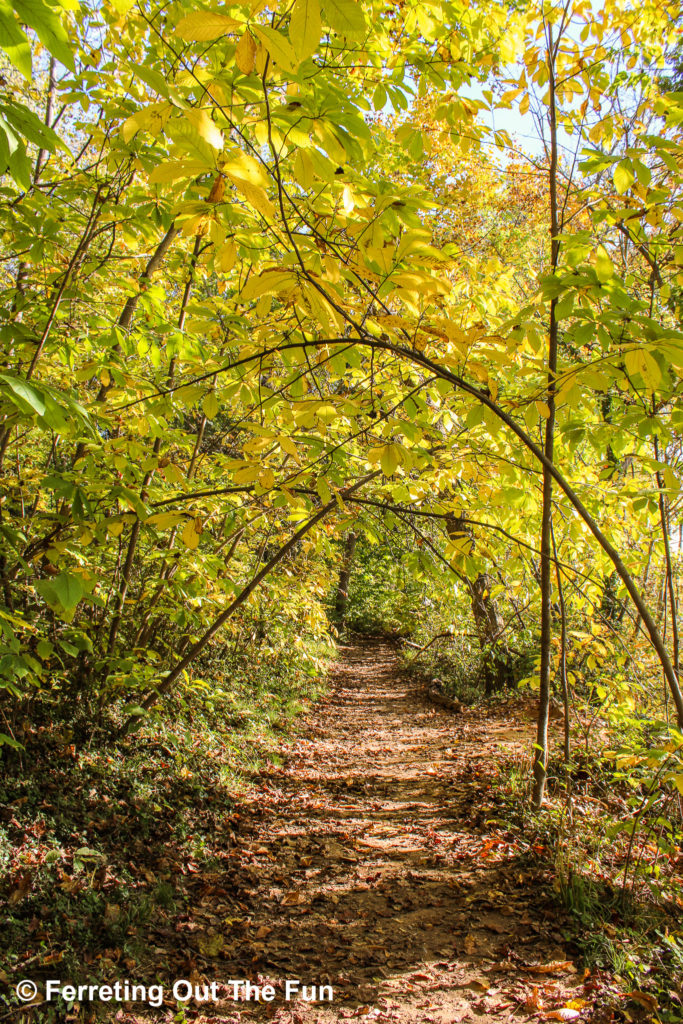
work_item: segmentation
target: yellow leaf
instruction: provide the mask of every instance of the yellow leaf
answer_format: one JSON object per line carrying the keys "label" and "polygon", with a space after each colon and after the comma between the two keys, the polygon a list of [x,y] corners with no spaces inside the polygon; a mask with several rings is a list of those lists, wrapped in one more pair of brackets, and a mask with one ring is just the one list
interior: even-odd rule
{"label": "yellow leaf", "polygon": [[535,404],[538,411],[541,416],[546,419],[549,419],[550,415],[550,409],[548,405],[544,402],[540,401],[536,401]]}
{"label": "yellow leaf", "polygon": [[202,405],[203,411],[207,418],[210,420],[214,419],[219,409],[219,403],[215,391],[211,391],[204,399]]}
{"label": "yellow leaf", "polygon": [[[195,550],[199,545],[200,536],[202,529],[201,520],[193,519],[187,522],[182,532],[182,539],[184,544],[190,549]],[[199,529],[197,529],[197,523],[199,523]]]}
{"label": "yellow leaf", "polygon": [[630,160],[623,160],[614,168],[613,175],[613,179],[616,190],[618,194],[624,194],[631,186],[636,178]]}
{"label": "yellow leaf", "polygon": [[227,159],[219,161],[221,172],[228,175],[233,179],[238,178],[262,187],[267,187],[269,181],[268,176],[262,164],[250,155],[239,149],[227,154]]}
{"label": "yellow leaf", "polygon": [[256,463],[247,463],[238,469],[232,476],[236,484],[248,484],[253,482],[258,477],[260,470],[260,466]]}
{"label": "yellow leaf", "polygon": [[221,271],[227,273],[234,267],[236,261],[237,249],[236,243],[234,239],[230,239],[224,244],[218,252],[218,264]]}
{"label": "yellow leaf", "polygon": [[315,52],[318,46],[322,30],[319,0],[295,0],[294,6],[292,10],[289,32],[289,38],[293,49],[296,55],[300,60],[304,60]]}
{"label": "yellow leaf", "polygon": [[600,245],[597,247],[595,268],[598,279],[601,283],[605,283],[613,277],[614,273],[614,269],[612,261],[604,246]]}
{"label": "yellow leaf", "polygon": [[241,23],[229,16],[207,11],[195,11],[182,18],[175,27],[175,32],[182,40],[204,42],[213,40],[240,27]]}
{"label": "yellow leaf", "polygon": [[645,382],[649,387],[654,388],[660,383],[662,375],[659,365],[653,355],[648,351],[644,349],[642,352],[643,367],[641,369],[641,374]]}
{"label": "yellow leaf", "polygon": [[243,195],[247,201],[256,211],[272,220],[276,217],[275,208],[268,198],[264,188],[238,177],[235,177],[228,173],[227,175],[236,187]]}
{"label": "yellow leaf", "polygon": [[239,70],[246,75],[250,74],[254,68],[255,58],[257,47],[256,43],[250,31],[245,30],[237,45],[235,53],[235,62]]}
{"label": "yellow leaf", "polygon": [[199,160],[188,160],[167,161],[157,165],[150,174],[148,179],[151,184],[162,184],[171,183],[183,177],[195,177],[206,172],[207,168],[205,163]]}
{"label": "yellow leaf", "polygon": [[275,269],[269,269],[261,272],[261,274],[252,276],[247,282],[240,293],[240,300],[244,302],[253,300],[267,294],[275,294],[282,288],[293,283],[296,279],[290,271]]}
{"label": "yellow leaf", "polygon": [[294,175],[297,182],[305,189],[309,189],[314,185],[315,173],[313,164],[307,153],[298,148],[294,160]]}
{"label": "yellow leaf", "polygon": [[364,35],[366,27],[363,12],[359,4],[352,0],[324,0],[324,9],[329,26],[342,35],[352,38]]}
{"label": "yellow leaf", "polygon": [[209,116],[206,109],[195,109],[186,111],[185,116],[189,121],[198,133],[210,146],[218,151],[223,150],[223,135],[221,131]]}
{"label": "yellow leaf", "polygon": [[299,61],[289,41],[279,32],[269,27],[254,25],[253,30],[269,54],[273,62],[285,71],[295,71]]}
{"label": "yellow leaf", "polygon": [[290,437],[284,436],[277,439],[282,450],[287,454],[295,458],[298,458],[298,450],[294,441]]}
{"label": "yellow leaf", "polygon": [[156,513],[146,519],[146,524],[162,529],[172,528],[186,517],[182,514],[172,512]]}
{"label": "yellow leaf", "polygon": [[173,111],[173,107],[168,103],[162,102],[149,105],[127,118],[122,127],[122,135],[124,142],[128,143],[138,130],[148,130],[153,135],[159,135],[167,119]]}
{"label": "yellow leaf", "polygon": [[380,463],[382,471],[386,477],[392,476],[396,470],[403,461],[403,455],[402,450],[399,445],[393,444],[389,444],[382,448],[380,456]]}
{"label": "yellow leaf", "polygon": [[316,481],[316,489],[321,501],[325,504],[331,500],[331,490],[323,476]]}

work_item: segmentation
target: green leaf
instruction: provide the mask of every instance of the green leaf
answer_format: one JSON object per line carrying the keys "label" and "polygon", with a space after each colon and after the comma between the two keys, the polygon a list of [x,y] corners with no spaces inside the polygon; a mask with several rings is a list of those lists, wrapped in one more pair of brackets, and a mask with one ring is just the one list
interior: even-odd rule
{"label": "green leaf", "polygon": [[14,749],[24,750],[23,745],[13,738],[4,733],[0,733],[0,746],[8,746]]}
{"label": "green leaf", "polygon": [[55,132],[41,121],[39,117],[23,104],[13,102],[9,104],[0,104],[0,110],[5,118],[20,135],[38,147],[53,151],[58,148],[66,149],[65,144]]}
{"label": "green leaf", "polygon": [[46,405],[44,399],[34,386],[23,380],[12,376],[8,374],[0,374],[0,381],[4,382],[12,392],[20,401],[15,403],[23,411],[32,411],[40,416],[44,415],[46,409]]}
{"label": "green leaf", "polygon": [[53,579],[41,581],[35,586],[39,593],[43,596],[47,603],[54,611],[63,612],[68,621],[73,617],[73,612],[85,593],[81,578],[63,571]]}
{"label": "green leaf", "polygon": [[55,10],[42,0],[12,0],[14,8],[21,21],[33,29],[41,42],[53,56],[71,71],[75,71],[75,65],[74,56],[70,47],[67,31]]}
{"label": "green leaf", "polygon": [[84,593],[84,589],[80,577],[63,572],[52,581],[52,585],[62,607],[68,610],[75,608],[81,599]]}
{"label": "green leaf", "polygon": [[27,37],[20,27],[10,5],[4,0],[0,0],[0,45],[12,63],[27,79],[31,79],[32,71],[31,48]]}

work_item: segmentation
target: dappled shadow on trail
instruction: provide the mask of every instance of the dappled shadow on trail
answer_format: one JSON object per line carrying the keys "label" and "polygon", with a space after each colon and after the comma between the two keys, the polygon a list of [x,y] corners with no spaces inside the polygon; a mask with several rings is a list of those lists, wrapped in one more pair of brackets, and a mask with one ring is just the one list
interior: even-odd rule
{"label": "dappled shadow on trail", "polygon": [[[179,924],[195,976],[211,980],[242,979],[274,984],[274,1003],[240,1003],[226,997],[203,1018],[237,1022],[263,1018],[296,1024],[325,1023],[346,1018],[410,1022],[504,1021],[525,1019],[542,1007],[560,1005],[569,988],[579,984],[563,944],[561,924],[533,852],[516,842],[491,803],[500,761],[529,744],[530,722],[507,721],[506,714],[469,710],[458,716],[433,705],[399,674],[395,648],[377,640],[347,647],[334,675],[334,690],[314,711],[303,734],[288,751],[285,765],[263,772],[233,821],[238,841],[213,885],[199,892],[194,914]],[[289,977],[307,985],[332,985],[335,1003],[283,1000],[283,982]],[[229,935],[224,943],[216,909],[229,893],[233,904]]]}

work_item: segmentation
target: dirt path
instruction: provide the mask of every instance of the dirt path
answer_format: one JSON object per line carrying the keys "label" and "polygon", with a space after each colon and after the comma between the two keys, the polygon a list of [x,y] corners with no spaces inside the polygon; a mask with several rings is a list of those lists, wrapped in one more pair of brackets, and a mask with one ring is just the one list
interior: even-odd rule
{"label": "dirt path", "polygon": [[[238,843],[231,856],[230,881],[242,916],[233,920],[229,944],[211,954],[211,928],[195,964],[195,977],[243,979],[275,986],[273,1003],[220,1001],[221,1020],[238,1022],[266,1018],[294,1024],[323,1024],[351,1017],[365,1021],[440,1022],[524,1020],[581,996],[581,982],[563,945],[556,907],[545,897],[529,849],[520,852],[502,822],[489,820],[488,790],[495,785],[496,761],[523,742],[528,750],[531,723],[505,721],[505,707],[497,718],[469,710],[458,716],[432,705],[398,674],[395,650],[380,642],[345,648],[330,697],[317,706],[302,737],[293,744],[284,767],[267,772],[236,820]],[[283,1001],[283,980],[290,978],[308,985],[332,985],[335,1002]],[[579,1016],[571,1010],[557,1019]]]}

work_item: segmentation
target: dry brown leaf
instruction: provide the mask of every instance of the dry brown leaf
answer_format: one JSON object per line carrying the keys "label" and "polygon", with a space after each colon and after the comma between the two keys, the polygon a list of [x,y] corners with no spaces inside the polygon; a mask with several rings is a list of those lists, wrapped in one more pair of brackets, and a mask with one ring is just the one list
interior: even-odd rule
{"label": "dry brown leaf", "polygon": [[297,891],[293,891],[284,895],[281,902],[282,904],[287,906],[298,905],[304,902],[304,898],[301,892]]}
{"label": "dry brown leaf", "polygon": [[207,201],[210,203],[217,203],[222,200],[225,192],[225,180],[221,174],[218,174],[213,183]]}
{"label": "dry brown leaf", "polygon": [[465,937],[464,944],[465,951],[469,954],[474,954],[477,944],[476,938],[474,934],[470,933]]}
{"label": "dry brown leaf", "polygon": [[570,1021],[575,1019],[580,1016],[580,1012],[577,1010],[569,1008],[561,1008],[542,1014],[542,1019],[547,1019],[563,1021]]}
{"label": "dry brown leaf", "polygon": [[573,962],[568,961],[555,961],[544,964],[532,965],[525,965],[524,969],[529,972],[537,974],[548,974],[566,972],[575,973],[576,969]]}
{"label": "dry brown leaf", "polygon": [[637,990],[629,992],[625,994],[645,1009],[652,1012],[658,1008],[658,1003],[656,998],[648,993]]}

